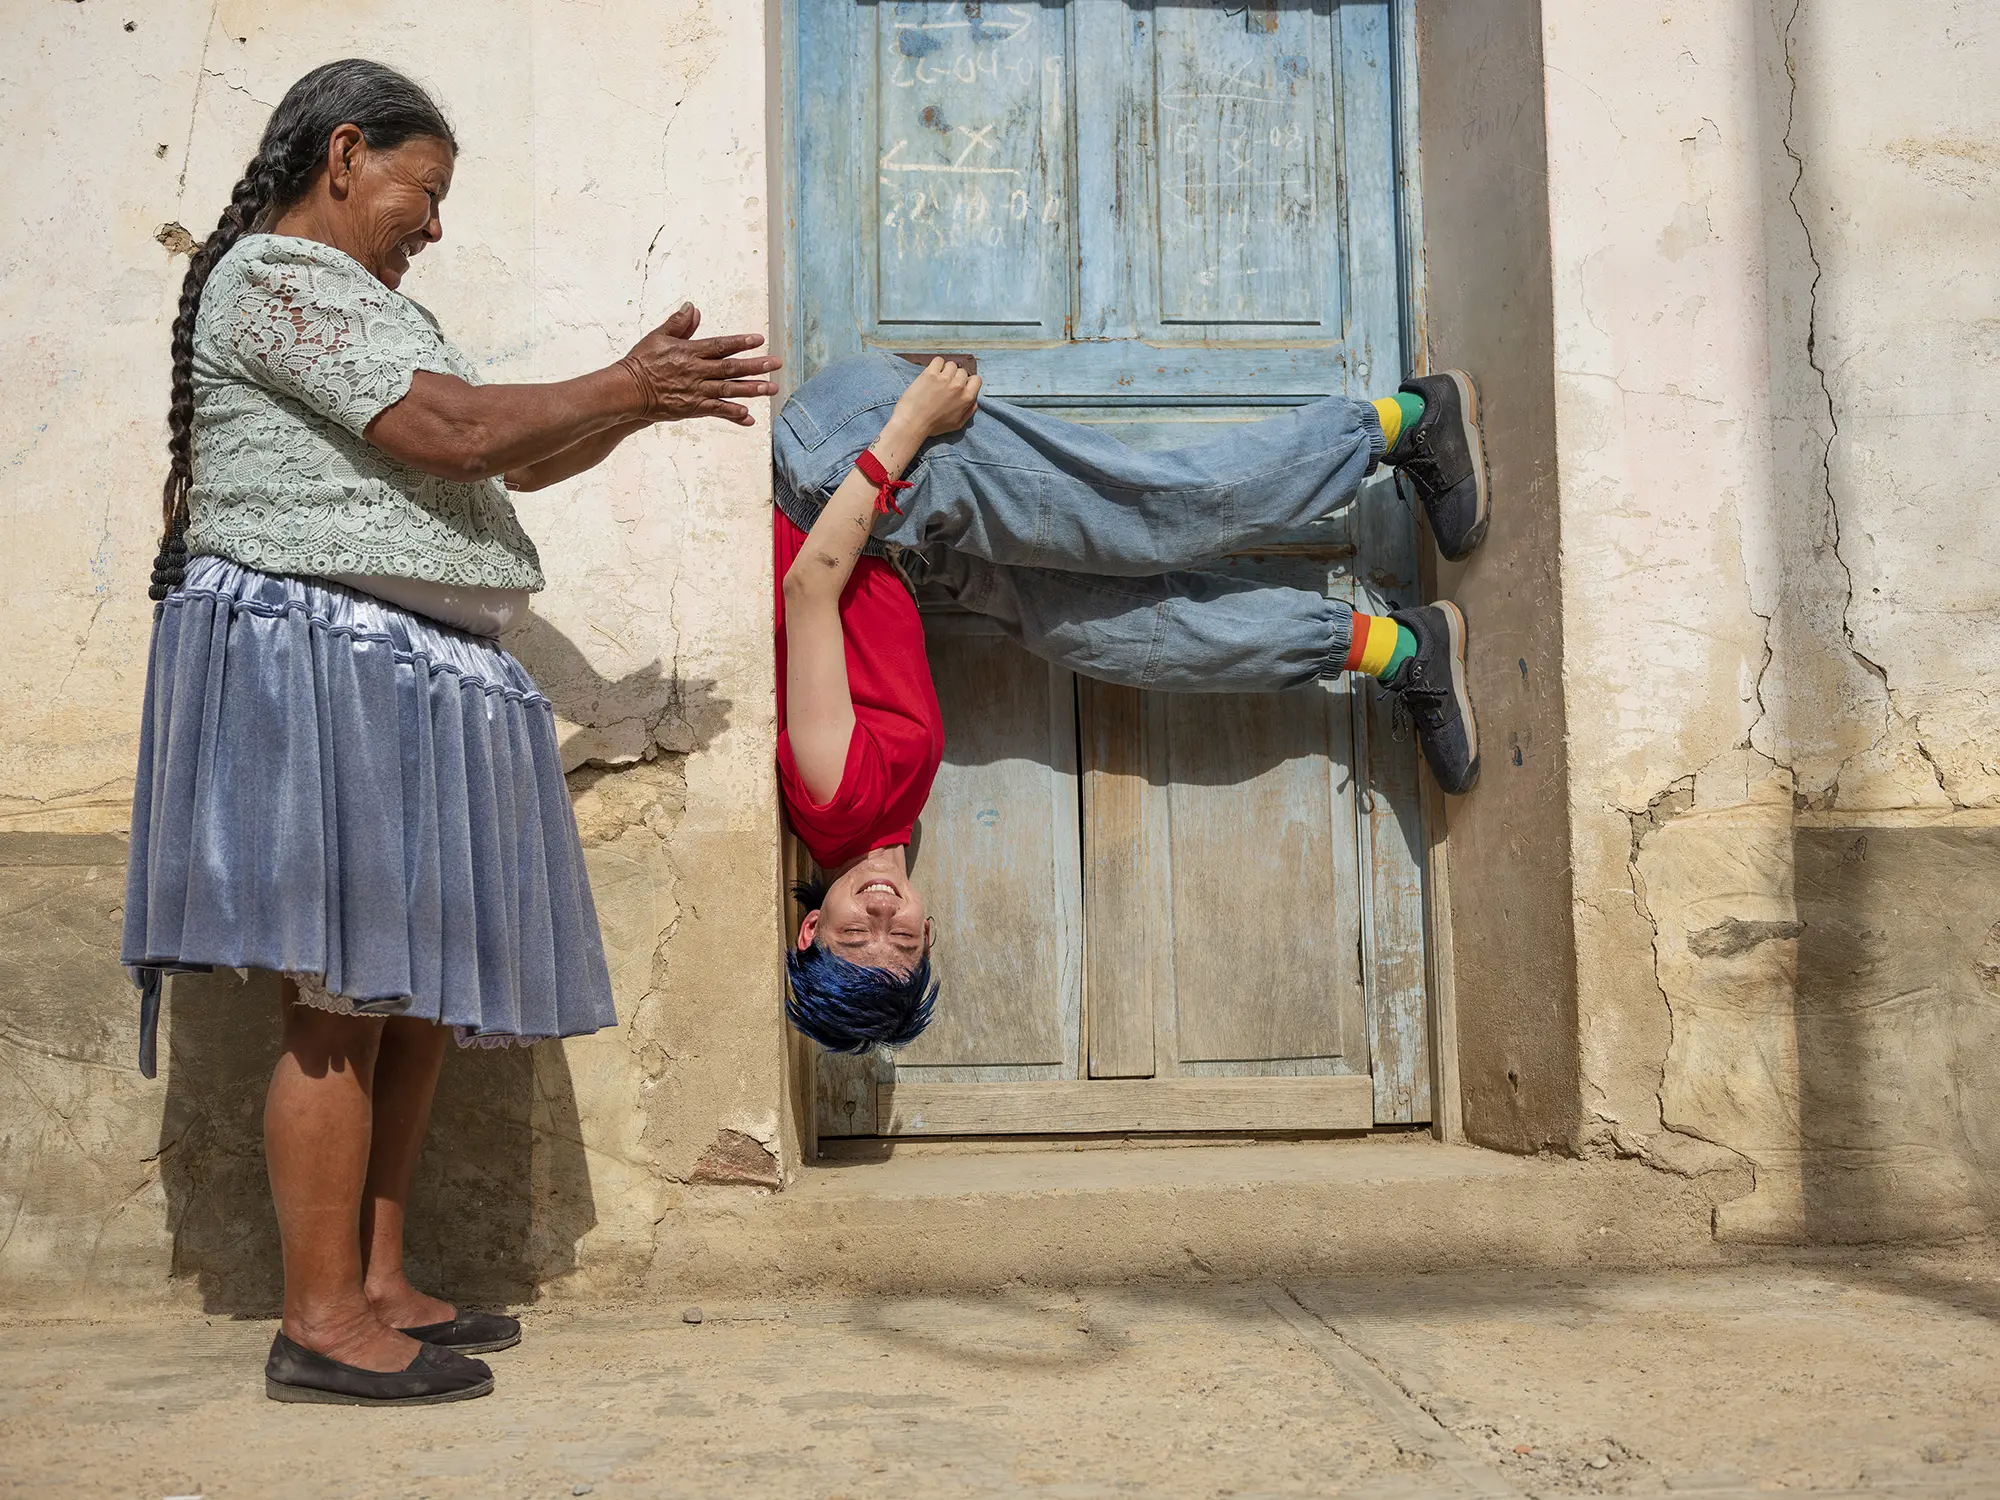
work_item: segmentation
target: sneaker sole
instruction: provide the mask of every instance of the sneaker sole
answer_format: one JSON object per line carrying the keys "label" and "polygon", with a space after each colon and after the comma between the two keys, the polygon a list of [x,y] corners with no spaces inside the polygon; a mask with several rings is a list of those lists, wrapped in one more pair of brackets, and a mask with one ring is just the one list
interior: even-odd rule
{"label": "sneaker sole", "polygon": [[1442,553],[1449,561],[1462,561],[1480,545],[1488,529],[1490,492],[1488,475],[1479,420],[1479,403],[1476,385],[1471,376],[1463,370],[1451,369],[1442,373],[1453,382],[1458,392],[1463,436],[1472,457],[1476,491],[1475,520],[1457,551]]}
{"label": "sneaker sole", "polygon": [[426,1395],[390,1398],[367,1397],[283,1383],[267,1376],[266,1393],[269,1399],[288,1403],[353,1405],[381,1407],[435,1405],[477,1398],[490,1394],[496,1385],[492,1378],[466,1388]]}
{"label": "sneaker sole", "polygon": [[1464,790],[1453,795],[1463,795],[1471,790],[1478,780],[1480,761],[1479,734],[1476,717],[1466,683],[1466,621],[1462,610],[1450,600],[1440,600],[1432,605],[1445,613],[1450,644],[1451,675],[1453,696],[1463,720],[1469,730],[1469,779]]}

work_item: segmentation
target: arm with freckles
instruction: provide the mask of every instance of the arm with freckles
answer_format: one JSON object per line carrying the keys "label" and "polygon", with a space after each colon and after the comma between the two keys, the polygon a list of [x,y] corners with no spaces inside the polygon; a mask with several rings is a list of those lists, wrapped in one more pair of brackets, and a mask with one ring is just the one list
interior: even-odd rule
{"label": "arm with freckles", "polygon": [[[783,580],[786,638],[786,730],[796,767],[807,790],[818,803],[830,802],[840,788],[855,722],[839,602],[873,529],[876,488],[857,468],[850,471],[824,507]],[[970,419],[980,387],[979,378],[935,359],[899,401],[883,431],[869,447],[891,478],[899,477],[927,437],[961,428]]]}

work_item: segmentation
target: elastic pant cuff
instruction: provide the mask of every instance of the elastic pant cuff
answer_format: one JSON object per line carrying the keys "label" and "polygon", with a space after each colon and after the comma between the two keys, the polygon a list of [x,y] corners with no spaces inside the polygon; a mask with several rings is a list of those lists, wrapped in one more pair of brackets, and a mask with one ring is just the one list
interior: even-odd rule
{"label": "elastic pant cuff", "polygon": [[[1353,618],[1352,609],[1338,601],[1328,601],[1335,608],[1330,623],[1331,643],[1319,669],[1318,676],[1323,679],[1339,677],[1347,671],[1346,661],[1352,645]],[[1379,422],[1376,433],[1379,439]]]}
{"label": "elastic pant cuff", "polygon": [[1358,402],[1363,414],[1362,421],[1370,442],[1371,468],[1386,457],[1388,446],[1379,413],[1371,401]]}
{"label": "elastic pant cuff", "polygon": [[1371,401],[1362,401],[1357,403],[1362,413],[1362,424],[1370,443],[1370,456],[1365,475],[1372,475],[1381,467],[1388,451],[1386,436],[1383,430],[1379,413]]}

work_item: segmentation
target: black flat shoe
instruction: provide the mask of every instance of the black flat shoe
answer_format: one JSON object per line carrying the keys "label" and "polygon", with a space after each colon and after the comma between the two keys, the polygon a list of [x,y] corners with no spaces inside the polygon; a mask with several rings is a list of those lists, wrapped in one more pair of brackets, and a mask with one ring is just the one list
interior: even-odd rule
{"label": "black flat shoe", "polygon": [[489,1353],[511,1348],[521,1341],[521,1326],[519,1321],[509,1316],[489,1313],[458,1313],[453,1319],[435,1324],[397,1330],[424,1343],[452,1350],[461,1354]]}
{"label": "black flat shoe", "polygon": [[484,1362],[432,1345],[425,1345],[404,1371],[376,1372],[348,1365],[307,1349],[279,1332],[274,1339],[266,1367],[266,1393],[270,1399],[287,1402],[381,1406],[438,1404],[485,1396],[495,1388],[491,1370]]}

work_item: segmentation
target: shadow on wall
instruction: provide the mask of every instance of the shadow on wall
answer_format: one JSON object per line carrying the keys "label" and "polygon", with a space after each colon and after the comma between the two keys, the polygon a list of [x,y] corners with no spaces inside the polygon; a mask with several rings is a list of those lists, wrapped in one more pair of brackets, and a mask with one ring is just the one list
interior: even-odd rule
{"label": "shadow on wall", "polygon": [[717,695],[712,679],[688,679],[666,672],[658,659],[615,679],[599,673],[576,643],[541,615],[530,613],[518,628],[506,635],[502,643],[529,670],[562,719],[589,729],[614,730],[626,726],[638,734],[630,759],[649,741],[671,752],[696,752],[705,748],[727,728],[732,700]]}
{"label": "shadow on wall", "polygon": [[[576,1267],[578,1241],[597,1224],[575,1092],[564,1047],[544,1044],[528,1048],[449,1050],[413,1191],[407,1245],[412,1279],[427,1291],[469,1303],[523,1303]],[[278,1239],[263,1157],[262,1104],[279,1046],[278,980],[258,971],[246,983],[227,970],[172,980],[167,1020],[166,1103],[158,1150],[173,1242],[173,1274],[197,1278],[207,1310],[236,1316],[269,1316],[279,1308],[282,1284]],[[678,752],[702,749],[727,727],[731,705],[707,680],[685,680],[655,662],[615,680],[598,673],[575,643],[544,619],[534,616],[504,642],[527,665],[564,719],[601,734],[633,762],[649,747]],[[571,778],[572,797],[595,787],[595,816],[582,831],[587,845],[613,838],[625,822],[644,819],[659,790],[653,779],[602,770]],[[642,936],[648,954],[658,939],[650,928]]]}
{"label": "shadow on wall", "polygon": [[2000,1219],[2000,828],[1930,827],[1804,827],[1794,831],[1793,850],[1799,932],[1795,1007],[1804,1231],[1811,1243],[1846,1243],[1979,1234]]}
{"label": "shadow on wall", "polygon": [[1795,1054],[1800,1237],[1815,1244],[1939,1238],[1989,1232],[2000,1219],[2000,829],[1939,821],[1883,827],[1886,819],[1843,809],[1886,805],[1860,752],[1886,733],[1876,723],[1891,715],[1883,669],[1864,659],[1848,631],[1857,580],[1838,550],[1843,525],[1834,503],[1856,503],[1868,447],[1894,441],[1891,429],[1857,420],[1838,427],[1832,405],[1850,357],[1870,324],[1855,300],[1853,267],[1866,265],[1869,238],[1846,205],[1829,201],[1830,184],[1845,167],[1826,117],[1846,102],[1838,84],[1841,46],[1881,19],[1782,0],[1749,0],[1758,39],[1775,509],[1769,519],[1778,574],[1771,644],[1781,659],[1769,743],[1798,783],[1790,868],[1796,920],[1767,935],[1797,940],[1791,1018]]}
{"label": "shadow on wall", "polygon": [[[472,1305],[534,1301],[539,1286],[575,1268],[577,1242],[597,1223],[570,1073],[561,1044],[525,1048],[449,1050],[414,1188],[407,1245],[412,1279],[422,1288]],[[282,1278],[278,1239],[263,1158],[262,1102],[279,1046],[278,980],[255,970],[246,983],[226,970],[173,980],[160,1160],[173,1244],[173,1275],[197,1278],[205,1311],[240,1317],[273,1317],[281,1306]]]}

